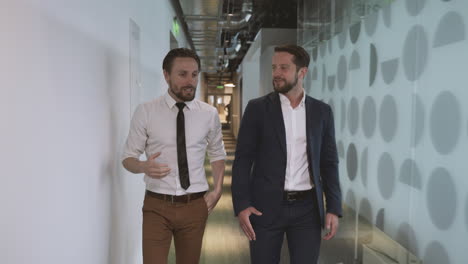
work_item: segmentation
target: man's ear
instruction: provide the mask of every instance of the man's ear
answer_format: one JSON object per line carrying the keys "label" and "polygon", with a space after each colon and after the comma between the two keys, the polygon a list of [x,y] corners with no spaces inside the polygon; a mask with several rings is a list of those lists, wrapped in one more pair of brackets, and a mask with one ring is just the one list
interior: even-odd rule
{"label": "man's ear", "polygon": [[168,81],[169,83],[170,78],[170,74],[165,70],[163,70],[164,77],[167,83]]}
{"label": "man's ear", "polygon": [[308,68],[306,67],[302,67],[299,72],[299,78],[300,76],[303,80],[304,79],[308,71]]}

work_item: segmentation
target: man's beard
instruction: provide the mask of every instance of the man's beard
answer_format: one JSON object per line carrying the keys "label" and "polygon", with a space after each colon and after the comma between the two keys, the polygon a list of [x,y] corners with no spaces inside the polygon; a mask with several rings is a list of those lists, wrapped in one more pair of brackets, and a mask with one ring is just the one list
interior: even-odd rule
{"label": "man's beard", "polygon": [[[273,79],[273,86],[275,91],[279,93],[285,94],[292,90],[297,84],[298,80],[298,76],[296,72],[294,81],[291,83],[292,82],[287,82],[285,79],[281,78]],[[285,83],[283,86],[275,85],[275,80],[281,80]]]}
{"label": "man's beard", "polygon": [[[196,89],[197,88],[191,85],[180,87],[173,86],[170,82],[170,86],[169,88],[174,95],[180,100],[185,102],[190,101],[194,100]],[[183,93],[185,92],[183,90],[186,88],[192,88],[193,90],[193,94],[189,95]],[[173,89],[175,88],[179,88],[180,89]],[[177,91],[178,90],[178,93]]]}

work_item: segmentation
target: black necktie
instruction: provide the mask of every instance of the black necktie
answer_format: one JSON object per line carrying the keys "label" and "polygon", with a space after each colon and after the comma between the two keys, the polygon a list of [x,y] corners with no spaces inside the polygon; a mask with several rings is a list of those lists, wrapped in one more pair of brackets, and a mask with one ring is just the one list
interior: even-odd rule
{"label": "black necktie", "polygon": [[190,185],[187,157],[186,147],[185,128],[185,119],[183,110],[186,105],[183,103],[175,103],[179,110],[177,117],[177,152],[178,160],[179,176],[181,185],[186,191]]}

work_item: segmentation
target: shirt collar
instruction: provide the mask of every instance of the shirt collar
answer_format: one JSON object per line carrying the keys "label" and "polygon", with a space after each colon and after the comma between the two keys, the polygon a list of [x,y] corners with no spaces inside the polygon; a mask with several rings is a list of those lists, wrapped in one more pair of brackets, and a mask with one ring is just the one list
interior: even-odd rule
{"label": "shirt collar", "polygon": [[303,88],[303,93],[301,101],[299,106],[303,107],[305,105],[305,101],[306,95],[305,91]]}
{"label": "shirt collar", "polygon": [[[169,108],[172,109],[173,107],[177,107],[175,105],[177,102],[169,95],[169,91],[168,93],[167,91],[164,97],[166,103]],[[191,110],[192,109],[194,108],[194,100],[190,101],[183,102],[186,104],[187,109]]]}
{"label": "shirt collar", "polygon": [[[279,93],[281,104],[290,105],[291,105],[291,104],[290,100],[284,95],[285,94]],[[305,103],[305,91],[303,88],[303,93],[301,101],[299,105],[297,106],[302,107],[303,107]]]}

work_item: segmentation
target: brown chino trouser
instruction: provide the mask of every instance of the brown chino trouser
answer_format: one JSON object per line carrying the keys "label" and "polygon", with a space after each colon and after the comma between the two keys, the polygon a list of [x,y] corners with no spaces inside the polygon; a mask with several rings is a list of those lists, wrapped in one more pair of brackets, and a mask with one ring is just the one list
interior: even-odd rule
{"label": "brown chino trouser", "polygon": [[177,264],[198,264],[200,257],[203,236],[208,215],[207,205],[203,197],[187,202],[174,202],[162,200],[151,196],[146,193],[143,208],[143,264],[166,264],[171,243],[172,237],[174,237],[174,241]]}

